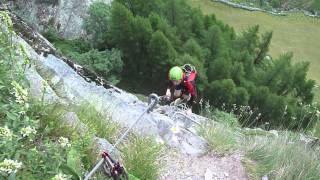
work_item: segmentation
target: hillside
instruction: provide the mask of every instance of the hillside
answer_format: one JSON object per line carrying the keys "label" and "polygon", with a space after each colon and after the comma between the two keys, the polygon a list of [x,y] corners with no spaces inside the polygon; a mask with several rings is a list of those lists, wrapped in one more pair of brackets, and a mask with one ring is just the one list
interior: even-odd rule
{"label": "hillside", "polygon": [[[125,167],[131,180],[144,179],[228,179],[320,179],[320,139],[316,138],[315,125],[320,119],[320,107],[313,99],[313,89],[316,83],[307,77],[308,63],[292,63],[290,53],[279,56],[269,56],[269,47],[273,33],[259,31],[259,26],[253,26],[238,32],[213,15],[205,15],[198,9],[191,8],[184,0],[142,0],[138,1],[116,0],[111,5],[99,1],[90,5],[82,25],[86,34],[85,38],[67,39],[52,25],[40,34],[13,12],[7,11],[6,7],[0,7],[0,90],[0,179],[47,179],[56,180],[79,179],[87,175],[101,157],[101,151],[106,150]],[[170,104],[163,103],[157,95],[144,96],[140,94],[138,98],[134,93],[144,93],[148,95],[155,91],[162,95],[165,85],[166,68],[192,62],[197,68],[200,100],[193,107],[185,103],[179,104],[172,98]],[[47,2],[34,0],[41,6],[35,8],[41,12],[42,7],[61,8],[60,0],[48,6]],[[93,179],[108,179],[104,169],[100,169]],[[193,113],[187,110],[192,108]]]}
{"label": "hillside", "polygon": [[[131,173],[139,179],[184,179],[189,178],[224,179],[228,180],[239,179],[258,179],[265,177],[280,179],[292,179],[299,173],[299,179],[312,178],[319,178],[320,174],[317,170],[320,161],[318,152],[319,140],[308,136],[303,133],[284,131],[265,131],[259,128],[253,129],[241,128],[238,122],[239,119],[248,118],[249,111],[237,116],[231,112],[227,113],[214,110],[206,106],[202,112],[207,118],[194,115],[190,117],[183,115],[183,111],[177,110],[183,116],[174,117],[172,110],[177,111],[172,107],[165,106],[155,110],[155,112],[146,115],[134,129],[144,136],[149,136],[159,138],[157,144],[151,139],[142,139],[132,136],[119,147],[126,166]],[[102,136],[112,142],[119,136],[119,124],[128,127],[133,120],[146,108],[145,104],[132,95],[113,86],[102,86],[98,82],[94,83],[94,73],[89,76],[87,71],[80,66],[65,58],[60,56],[45,39],[35,32],[19,23],[15,22],[15,30],[19,29],[21,38],[14,36],[14,42],[25,48],[25,54],[31,62],[30,66],[26,69],[28,81],[30,82],[28,97],[37,98],[44,95],[42,104],[53,103],[62,108],[56,115],[51,112],[41,115],[41,123],[45,120],[51,122],[51,138],[75,128],[76,131],[65,133],[71,138],[75,138],[77,129],[84,133],[88,131],[97,135]],[[94,154],[83,154],[89,150],[80,151],[76,150],[65,149],[67,161],[57,159],[55,163],[65,164],[74,170],[68,171],[58,168],[50,172],[49,170],[30,174],[30,169],[37,169],[38,162],[28,163],[24,154],[14,158],[16,162],[21,162],[24,166],[19,163],[7,172],[6,161],[1,162],[8,154],[0,154],[1,177],[11,176],[36,178],[43,177],[51,177],[55,180],[67,180],[68,177],[79,178],[90,170],[98,156]],[[12,118],[1,111],[0,128]],[[40,141],[35,146],[31,138],[28,145],[34,148],[33,152],[40,148],[46,149],[50,147],[42,146]],[[88,103],[77,110],[73,108],[81,101]],[[0,142],[3,147],[11,148],[10,141]],[[107,144],[103,148],[110,149],[110,144],[104,140],[97,144]],[[201,125],[187,121],[191,117],[200,122]],[[159,142],[165,143],[167,148],[161,150]],[[98,173],[96,178],[105,179],[104,174]],[[40,136],[48,135],[37,129]],[[29,111],[36,111],[34,104]],[[91,161],[83,161],[90,155]],[[85,148],[91,149],[90,144],[86,144]],[[0,139],[5,135],[1,130]],[[46,88],[41,88],[42,84],[46,84]],[[73,141],[71,147],[77,147]],[[38,158],[39,154],[35,154],[33,158]],[[65,127],[62,123],[70,122]],[[85,163],[81,168],[79,162]],[[282,167],[286,171],[278,171]],[[51,53],[46,57],[41,55]],[[48,170],[49,164],[45,164]],[[61,172],[55,176],[55,172]],[[51,149],[54,153],[56,149]]]}
{"label": "hillside", "polygon": [[[320,53],[320,19],[307,17],[300,13],[292,13],[287,16],[275,16],[261,12],[254,12],[233,8],[226,5],[208,0],[189,0],[190,4],[195,7],[199,7],[206,14],[214,14],[217,18],[234,27],[237,32],[239,33],[249,27],[258,24],[263,32],[266,31],[273,31],[273,36],[270,48],[270,53],[274,58],[285,52],[293,52],[294,54],[293,60],[296,62],[307,61],[311,62],[309,73],[309,77],[316,80],[318,85],[320,82],[320,59],[319,61]],[[317,101],[320,101],[320,92],[319,88],[316,88]]]}

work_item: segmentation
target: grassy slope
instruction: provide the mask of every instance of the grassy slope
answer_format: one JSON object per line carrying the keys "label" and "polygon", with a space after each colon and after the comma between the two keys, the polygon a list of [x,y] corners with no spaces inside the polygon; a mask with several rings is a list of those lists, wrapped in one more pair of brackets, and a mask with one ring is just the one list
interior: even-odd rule
{"label": "grassy slope", "polygon": [[[309,77],[316,80],[318,85],[320,82],[320,19],[307,17],[300,13],[295,13],[284,17],[282,16],[275,16],[260,12],[254,12],[233,8],[226,5],[208,0],[189,0],[190,4],[195,7],[200,7],[205,14],[209,14],[214,13],[218,19],[219,19],[235,28],[238,33],[250,26],[257,24],[259,24],[262,32],[271,30],[274,32],[270,50],[272,56],[276,57],[284,52],[290,51],[294,52],[294,62],[307,61],[311,62],[309,74]],[[317,100],[320,101],[320,90],[317,88]]]}
{"label": "grassy slope", "polygon": [[[213,112],[210,108],[205,110],[206,116],[213,121],[208,121],[199,128],[198,131],[208,142],[210,147],[218,155],[230,154],[235,151],[244,152],[245,158],[243,161],[250,179],[255,180],[259,180],[262,176],[267,175],[269,179],[280,180],[286,179],[290,180],[319,179],[320,175],[319,166],[320,168],[320,146],[316,145],[312,148],[308,145],[304,144],[301,138],[303,134],[298,132],[282,131],[266,131],[259,128],[255,129],[244,128],[240,128],[237,117],[233,114],[215,110]],[[245,113],[245,116],[250,115]]]}

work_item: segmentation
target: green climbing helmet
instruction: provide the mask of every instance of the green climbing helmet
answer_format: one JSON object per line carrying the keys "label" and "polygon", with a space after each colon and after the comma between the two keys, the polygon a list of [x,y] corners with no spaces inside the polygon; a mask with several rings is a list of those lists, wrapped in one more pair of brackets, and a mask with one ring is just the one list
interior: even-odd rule
{"label": "green climbing helmet", "polygon": [[183,72],[182,68],[179,67],[179,66],[175,66],[171,68],[169,72],[169,79],[171,80],[175,80],[177,81],[182,80],[183,76]]}

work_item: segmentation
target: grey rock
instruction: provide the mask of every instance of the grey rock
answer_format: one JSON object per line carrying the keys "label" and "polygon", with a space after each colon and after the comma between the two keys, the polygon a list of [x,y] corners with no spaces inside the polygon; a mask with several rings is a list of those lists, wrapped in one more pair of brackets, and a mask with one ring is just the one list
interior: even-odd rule
{"label": "grey rock", "polygon": [[[15,1],[9,1],[8,6],[12,9],[27,22],[33,26],[37,31],[42,31],[48,28],[48,26],[54,26],[63,37],[71,39],[81,37],[84,33],[81,26],[83,19],[86,15],[88,8],[90,4],[98,0],[56,0],[56,2],[52,1],[52,3],[47,2],[43,2],[35,0],[19,0]],[[109,4],[113,1],[109,0],[99,0],[107,4]]]}
{"label": "grey rock", "polygon": [[205,180],[213,180],[213,176],[214,178],[213,173],[209,168],[207,168],[204,176],[205,178]]}
{"label": "grey rock", "polygon": [[[58,83],[53,86],[55,90],[59,91],[58,95],[77,105],[85,102],[91,104],[97,111],[102,113],[106,117],[111,117],[112,120],[121,124],[127,127],[131,125],[147,108],[146,104],[140,101],[137,97],[122,90],[115,88],[106,89],[102,86],[98,86],[92,82],[90,83],[86,81],[61,60],[52,55],[50,55],[41,62],[42,73],[50,72],[44,76],[46,76],[50,79],[61,79]],[[207,144],[205,140],[199,136],[183,128],[179,134],[172,134],[171,129],[174,125],[174,121],[165,115],[154,112],[155,113],[145,114],[141,119],[134,127],[135,132],[145,135],[156,137],[160,137],[171,146],[179,149],[185,153],[198,156],[204,154],[207,148]]]}
{"label": "grey rock", "polygon": [[33,66],[31,67],[26,69],[25,74],[27,79],[28,79],[30,86],[29,91],[29,95],[32,97],[37,99],[38,100],[43,101],[49,104],[57,103],[59,102],[59,98],[52,89],[46,82],[37,72],[34,68]]}
{"label": "grey rock", "polygon": [[[133,131],[134,131],[142,135],[155,137],[155,138],[164,140],[167,144],[178,149],[182,152],[192,155],[197,156],[203,155],[207,150],[208,146],[206,141],[188,128],[192,128],[194,126],[189,122],[187,123],[187,127],[183,127],[179,133],[174,133],[170,130],[176,125],[176,116],[174,121],[172,117],[172,112],[167,112],[167,114],[161,114],[157,112],[149,113],[141,117],[142,113],[149,107],[135,96],[120,89],[110,85],[110,88],[106,88],[93,82],[88,82],[78,74],[77,69],[81,70],[81,66],[77,65],[76,71],[73,69],[62,60],[50,54],[46,57],[37,54],[25,41],[18,37],[15,37],[15,42],[24,46],[27,55],[35,66],[38,73],[48,84],[59,98],[59,100],[65,102],[66,104],[77,105],[84,103],[92,105],[96,110],[106,117],[126,127],[128,127],[140,117],[140,121],[135,125]],[[194,116],[193,120],[198,123],[206,119],[195,115]],[[43,38],[35,33],[33,33],[39,41]],[[34,85],[34,90],[41,85],[38,83]],[[177,118],[181,121],[188,120],[181,117]]]}
{"label": "grey rock", "polygon": [[61,119],[63,124],[68,127],[70,128],[74,128],[81,136],[84,136],[87,132],[88,134],[89,130],[87,126],[80,121],[76,113],[74,112],[67,112],[67,113],[63,115]]}
{"label": "grey rock", "polygon": [[120,153],[115,147],[114,149],[112,144],[111,144],[105,139],[97,137],[94,137],[93,141],[94,141],[96,146],[99,151],[99,155],[100,154],[105,151],[106,151],[110,154],[112,158],[117,160],[118,161],[122,161],[120,154]]}

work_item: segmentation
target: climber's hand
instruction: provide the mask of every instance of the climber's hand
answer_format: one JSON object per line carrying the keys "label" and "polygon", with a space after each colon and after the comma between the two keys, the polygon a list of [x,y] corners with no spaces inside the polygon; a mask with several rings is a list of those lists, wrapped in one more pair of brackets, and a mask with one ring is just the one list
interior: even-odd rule
{"label": "climber's hand", "polygon": [[191,97],[191,95],[189,94],[183,94],[182,97],[184,100],[189,101]]}
{"label": "climber's hand", "polygon": [[177,98],[174,102],[173,104],[176,106],[181,104],[185,101],[184,100],[183,98]]}
{"label": "climber's hand", "polygon": [[160,100],[160,105],[164,105],[169,104],[171,100],[170,96],[164,95],[165,96],[161,96],[159,100]]}

